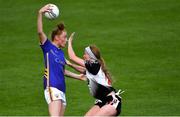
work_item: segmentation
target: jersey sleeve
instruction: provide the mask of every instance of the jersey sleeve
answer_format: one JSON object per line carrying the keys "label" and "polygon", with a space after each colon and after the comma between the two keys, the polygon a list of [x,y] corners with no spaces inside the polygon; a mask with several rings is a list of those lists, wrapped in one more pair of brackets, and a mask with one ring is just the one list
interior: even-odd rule
{"label": "jersey sleeve", "polygon": [[97,61],[85,61],[85,66],[86,68],[91,74],[96,75],[97,75],[98,71],[99,72],[101,64],[100,66],[100,63]]}
{"label": "jersey sleeve", "polygon": [[42,47],[43,53],[46,53],[50,51],[52,44],[48,39],[47,39],[44,44],[40,45],[41,49]]}

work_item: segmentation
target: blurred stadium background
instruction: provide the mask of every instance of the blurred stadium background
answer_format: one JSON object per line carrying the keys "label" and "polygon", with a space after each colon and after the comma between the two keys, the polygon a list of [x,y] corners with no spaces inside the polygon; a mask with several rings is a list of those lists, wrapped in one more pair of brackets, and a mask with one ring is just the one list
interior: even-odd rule
{"label": "blurred stadium background", "polygon": [[[144,116],[157,116],[180,115],[180,27],[180,0],[75,0],[0,0],[0,115],[34,115],[39,116],[48,115],[47,105],[44,99],[42,80],[43,72],[43,57],[42,52],[38,44],[38,40],[36,31],[37,13],[41,7],[48,3],[56,4],[61,9],[61,16],[56,20],[50,21],[44,18],[44,28],[46,33],[50,36],[51,31],[59,21],[64,21],[67,27],[68,35],[75,31],[74,49],[79,56],[83,56],[84,47],[90,44],[96,44],[100,49],[114,80],[113,84],[115,88],[120,88],[126,91],[123,95],[122,115],[127,116],[141,115]],[[68,104],[66,110],[65,115],[69,115],[79,116],[84,115],[89,108],[93,105],[94,100],[90,95],[86,83],[66,78],[67,90],[67,100]],[[65,54],[67,48],[64,48]]]}

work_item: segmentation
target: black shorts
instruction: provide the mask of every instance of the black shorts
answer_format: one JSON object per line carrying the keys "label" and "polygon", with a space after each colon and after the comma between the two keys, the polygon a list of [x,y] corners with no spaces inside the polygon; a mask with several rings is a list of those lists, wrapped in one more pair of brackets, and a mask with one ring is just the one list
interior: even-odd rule
{"label": "black shorts", "polygon": [[97,104],[100,108],[104,106],[105,105],[110,104],[115,107],[117,111],[116,116],[118,116],[121,112],[121,97],[117,95],[111,95],[109,96],[108,96],[104,99],[106,100],[101,101],[103,100],[96,99],[95,104],[96,106]]}

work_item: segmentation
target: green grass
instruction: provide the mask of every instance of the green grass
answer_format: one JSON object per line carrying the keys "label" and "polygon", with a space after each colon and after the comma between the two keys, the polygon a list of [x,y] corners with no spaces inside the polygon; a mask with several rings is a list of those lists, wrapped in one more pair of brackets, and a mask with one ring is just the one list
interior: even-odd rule
{"label": "green grass", "polygon": [[[48,3],[53,3],[59,6],[61,11],[61,15],[57,20],[51,21],[44,19],[44,27],[45,31],[49,36],[51,31],[59,21],[64,21],[67,27],[68,35],[72,32],[76,32],[74,43],[74,48],[79,56],[83,56],[84,47],[90,44],[96,44],[100,49],[109,69],[113,76],[114,81],[113,86],[117,88],[123,88],[126,92],[122,95],[123,99],[122,115],[130,116],[134,115],[153,116],[167,116],[169,115],[180,116],[180,78],[180,23],[180,0],[90,0],[52,0],[54,1],[46,0],[40,2],[36,0],[10,0],[6,1],[0,0],[0,7],[0,75],[0,115],[48,115],[47,105],[44,99],[42,80],[43,70],[43,58],[41,50],[38,44],[38,40],[36,30],[37,11],[44,5]],[[66,78],[67,90],[67,99],[68,103],[65,115],[84,115],[93,104],[94,100],[90,95],[86,83]],[[65,47],[65,54],[67,52]]]}

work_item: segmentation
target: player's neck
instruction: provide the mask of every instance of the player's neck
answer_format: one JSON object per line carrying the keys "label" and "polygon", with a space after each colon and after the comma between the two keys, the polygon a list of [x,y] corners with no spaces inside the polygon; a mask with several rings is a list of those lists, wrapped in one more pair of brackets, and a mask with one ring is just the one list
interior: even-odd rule
{"label": "player's neck", "polygon": [[57,43],[53,41],[52,44],[58,48],[59,48],[58,44]]}

